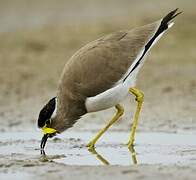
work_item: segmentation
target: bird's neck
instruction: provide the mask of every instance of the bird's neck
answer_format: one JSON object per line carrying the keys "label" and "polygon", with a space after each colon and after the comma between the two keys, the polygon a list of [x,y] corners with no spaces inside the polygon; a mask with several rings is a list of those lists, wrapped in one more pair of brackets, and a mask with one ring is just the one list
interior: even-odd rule
{"label": "bird's neck", "polygon": [[63,95],[65,96],[57,96],[57,103],[56,110],[55,123],[56,129],[60,131],[61,132],[73,126],[82,115],[86,114],[86,110],[85,106],[84,101],[78,99],[78,100],[67,97],[69,96]]}

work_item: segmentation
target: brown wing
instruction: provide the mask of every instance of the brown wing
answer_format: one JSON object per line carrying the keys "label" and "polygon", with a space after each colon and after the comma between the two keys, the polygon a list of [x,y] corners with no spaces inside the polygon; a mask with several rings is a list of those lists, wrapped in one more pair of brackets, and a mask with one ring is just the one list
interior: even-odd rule
{"label": "brown wing", "polygon": [[75,53],[68,62],[65,66],[61,79],[59,87],[59,91],[64,91],[74,97],[79,96],[83,98],[94,96],[112,87],[117,81],[121,79],[133,62],[141,50],[152,37],[156,32],[160,24],[160,20],[158,22],[134,29],[130,31],[122,31],[118,32],[108,35],[88,44]]}

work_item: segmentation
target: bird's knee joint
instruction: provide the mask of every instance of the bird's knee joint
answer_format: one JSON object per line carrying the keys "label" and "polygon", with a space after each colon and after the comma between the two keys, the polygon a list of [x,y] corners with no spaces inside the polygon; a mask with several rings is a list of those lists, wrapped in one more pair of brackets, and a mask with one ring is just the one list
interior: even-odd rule
{"label": "bird's knee joint", "polygon": [[118,109],[118,112],[120,116],[124,114],[124,108],[122,107]]}
{"label": "bird's knee joint", "polygon": [[141,91],[136,97],[136,101],[142,103],[144,99],[144,95]]}
{"label": "bird's knee joint", "polygon": [[121,117],[124,113],[124,108],[122,106],[118,105],[116,106],[117,110],[117,112]]}
{"label": "bird's knee joint", "polygon": [[124,113],[124,109],[122,109],[118,111],[118,113],[121,117]]}
{"label": "bird's knee joint", "polygon": [[141,102],[142,104],[144,97],[144,93],[138,89],[136,88],[131,88],[128,90],[136,96],[136,100],[137,102]]}

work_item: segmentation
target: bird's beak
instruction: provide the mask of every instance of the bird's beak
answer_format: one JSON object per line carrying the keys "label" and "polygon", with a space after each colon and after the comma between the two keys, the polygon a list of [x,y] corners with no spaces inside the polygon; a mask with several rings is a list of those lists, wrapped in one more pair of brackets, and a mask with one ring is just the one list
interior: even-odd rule
{"label": "bird's beak", "polygon": [[43,134],[44,134],[42,138],[40,146],[41,154],[45,155],[45,153],[44,149],[48,138],[50,137],[51,138],[56,135],[57,131],[55,129],[46,127],[45,125],[42,129],[43,130]]}
{"label": "bird's beak", "polygon": [[44,134],[44,136],[42,138],[40,146],[41,154],[45,155],[44,147],[45,147],[48,137],[49,137],[48,134]]}

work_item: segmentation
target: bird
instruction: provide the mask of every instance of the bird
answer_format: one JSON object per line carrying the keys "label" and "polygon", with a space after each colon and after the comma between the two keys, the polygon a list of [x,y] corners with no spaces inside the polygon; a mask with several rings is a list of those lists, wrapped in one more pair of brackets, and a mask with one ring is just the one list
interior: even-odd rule
{"label": "bird", "polygon": [[141,68],[145,61],[147,55],[150,50],[165,32],[173,26],[174,22],[170,21],[183,12],[178,12],[178,8],[169,13],[161,19],[152,23],[139,27],[134,28],[130,30],[122,30],[104,36],[94,41],[89,43],[80,49],[69,59],[65,65],[59,81],[57,92],[56,96],[49,100],[47,104],[43,107],[39,113],[37,124],[43,131],[43,136],[40,147],[42,155],[44,152],[44,148],[48,138],[54,137],[58,134],[63,132],[74,125],[81,117],[88,113],[105,110],[115,106],[116,113],[104,128],[100,130],[96,136],[87,144],[87,147],[92,150],[98,140],[124,113],[124,109],[121,103],[124,99],[128,98],[130,94],[134,95],[137,105],[133,118],[133,122],[128,143],[128,148],[132,148],[134,146],[136,130],[138,125],[139,115],[141,110],[144,97],[144,93],[140,89],[136,87],[136,78]]}

